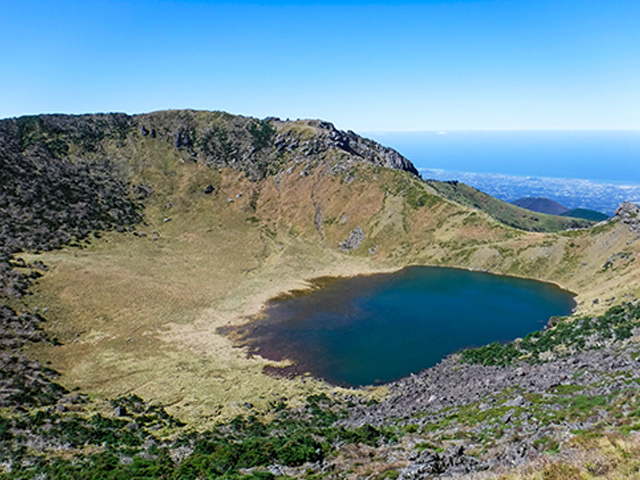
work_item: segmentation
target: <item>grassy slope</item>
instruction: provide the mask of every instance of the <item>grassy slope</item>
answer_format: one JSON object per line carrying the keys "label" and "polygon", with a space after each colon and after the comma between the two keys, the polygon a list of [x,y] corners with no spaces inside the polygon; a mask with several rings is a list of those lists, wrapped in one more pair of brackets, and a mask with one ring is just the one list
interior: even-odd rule
{"label": "grassy slope", "polygon": [[581,208],[577,208],[568,211],[560,215],[567,217],[577,218],[581,218],[589,220],[598,222],[606,220],[608,216],[600,212],[593,210]]}
{"label": "grassy slope", "polygon": [[510,226],[530,231],[540,231],[553,232],[573,228],[584,228],[594,224],[590,220],[565,218],[558,216],[535,212],[501,201],[465,184],[456,182],[443,182],[431,180],[427,182],[446,198],[470,207],[479,209],[488,213],[496,219]]}

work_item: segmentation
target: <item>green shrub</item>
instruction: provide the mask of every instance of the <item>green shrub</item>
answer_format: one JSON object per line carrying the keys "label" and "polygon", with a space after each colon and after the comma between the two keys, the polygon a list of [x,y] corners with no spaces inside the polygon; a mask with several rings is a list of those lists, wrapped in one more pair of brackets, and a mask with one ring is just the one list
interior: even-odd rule
{"label": "green shrub", "polygon": [[599,341],[614,339],[619,341],[631,338],[633,328],[639,324],[640,314],[640,304],[632,303],[625,304],[613,306],[602,315],[594,318],[583,317],[574,319],[566,318],[560,318],[554,319],[554,326],[542,331],[533,332],[524,337],[521,341],[504,344],[494,343],[482,347],[465,350],[461,352],[461,361],[468,363],[503,366],[511,364],[516,360],[521,357],[532,363],[541,361],[540,354],[547,352],[554,351],[560,346],[568,347],[569,350],[583,350],[587,344],[587,339],[596,340],[591,343],[596,346]]}
{"label": "green shrub", "polygon": [[253,138],[253,144],[255,148],[259,150],[266,147],[270,145],[272,137],[275,135],[275,131],[268,121],[261,120],[256,123],[250,124],[249,131]]}

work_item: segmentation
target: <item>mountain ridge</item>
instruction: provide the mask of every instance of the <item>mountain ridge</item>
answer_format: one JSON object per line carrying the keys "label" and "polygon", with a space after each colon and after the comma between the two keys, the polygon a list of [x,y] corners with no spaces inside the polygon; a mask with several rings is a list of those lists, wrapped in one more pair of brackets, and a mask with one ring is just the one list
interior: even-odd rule
{"label": "mountain ridge", "polygon": [[21,117],[2,120],[6,127],[12,124],[23,150],[38,142],[55,157],[74,153],[74,147],[86,147],[90,152],[98,149],[97,144],[106,139],[123,139],[137,130],[141,136],[172,143],[176,149],[188,155],[191,161],[198,160],[215,167],[229,167],[243,171],[247,176],[256,179],[265,177],[267,163],[276,163],[284,157],[300,161],[312,154],[330,154],[333,148],[356,156],[372,164],[405,170],[417,175],[417,171],[413,164],[394,150],[359,136],[351,131],[341,131],[329,122],[318,120],[283,121],[272,116],[262,120],[218,111],[168,110],[144,114],[130,115],[120,113],[106,114],[68,115],[53,114]]}
{"label": "mountain ridge", "polygon": [[562,216],[585,219],[598,222],[604,221],[611,217],[601,212],[589,209],[583,208],[576,208],[568,211],[562,214]]}
{"label": "mountain ridge", "polygon": [[563,205],[548,198],[540,197],[524,197],[510,203],[518,206],[533,211],[547,214],[563,216],[564,217],[577,218],[597,222],[606,220],[609,216],[594,210],[583,208],[578,208],[570,209]]}
{"label": "mountain ridge", "polygon": [[568,218],[553,214],[537,212],[533,215],[531,209],[526,208],[497,199],[473,187],[457,181],[445,181],[427,180],[427,183],[433,187],[446,198],[469,207],[485,211],[498,221],[515,228],[531,231],[549,232],[590,227],[593,223],[591,219]]}

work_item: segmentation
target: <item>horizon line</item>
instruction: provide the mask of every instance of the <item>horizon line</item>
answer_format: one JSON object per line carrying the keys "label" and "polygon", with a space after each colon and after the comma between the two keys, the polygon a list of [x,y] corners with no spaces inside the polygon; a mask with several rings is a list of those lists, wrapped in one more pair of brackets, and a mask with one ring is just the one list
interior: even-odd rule
{"label": "horizon line", "polygon": [[360,132],[364,134],[383,134],[406,133],[434,133],[444,135],[451,133],[482,132],[636,132],[640,133],[640,128],[586,128],[582,129],[578,128],[568,128],[564,129],[554,128],[524,128],[520,129],[506,128],[487,129],[477,128],[470,128],[466,129],[441,129],[407,130],[361,130]]}
{"label": "horizon line", "polygon": [[[360,129],[356,127],[343,127],[339,121],[318,117],[281,118],[276,115],[269,115],[263,118],[275,117],[283,121],[296,121],[315,120],[326,121],[335,125],[340,129],[353,131],[362,134],[376,134],[380,135],[391,134],[406,134],[433,133],[444,135],[451,133],[463,133],[472,132],[476,133],[505,132],[626,132],[630,133],[635,132],[640,133],[640,126],[633,128],[548,128],[544,127],[524,128],[484,128],[480,127],[460,128],[392,129]],[[260,119],[260,117],[244,113],[235,113],[222,109],[216,109],[187,107],[185,108],[162,108],[146,111],[138,111],[112,110],[76,112],[66,111],[47,111],[36,113],[23,113],[15,115],[0,114],[0,120],[4,120],[43,115],[67,115],[72,116],[95,115],[124,114],[130,116],[146,115],[154,113],[172,111],[219,112],[245,117]]]}

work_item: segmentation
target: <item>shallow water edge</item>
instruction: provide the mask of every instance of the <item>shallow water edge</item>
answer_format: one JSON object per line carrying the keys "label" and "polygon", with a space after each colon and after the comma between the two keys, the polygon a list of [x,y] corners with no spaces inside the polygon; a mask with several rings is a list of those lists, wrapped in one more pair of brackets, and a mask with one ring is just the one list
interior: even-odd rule
{"label": "shallow water edge", "polygon": [[544,327],[552,316],[570,314],[575,308],[574,294],[548,282],[445,267],[412,266],[390,273],[378,273],[345,278],[327,277],[311,280],[309,289],[295,290],[270,300],[262,311],[245,324],[218,331],[231,337],[236,346],[246,347],[249,354],[276,361],[288,360],[293,363],[282,370],[267,366],[267,373],[290,375],[309,373],[336,385],[353,386],[386,383],[434,365],[447,355],[461,349],[497,341],[505,342]]}

